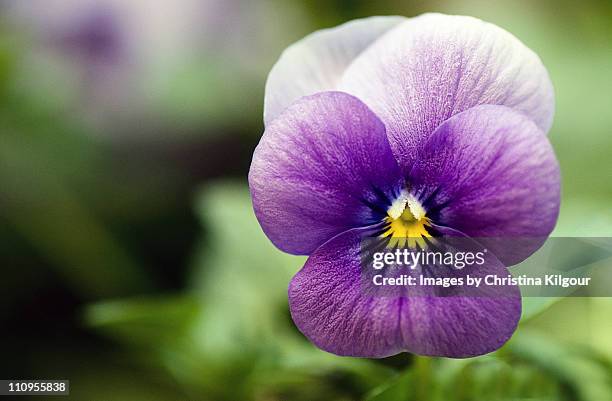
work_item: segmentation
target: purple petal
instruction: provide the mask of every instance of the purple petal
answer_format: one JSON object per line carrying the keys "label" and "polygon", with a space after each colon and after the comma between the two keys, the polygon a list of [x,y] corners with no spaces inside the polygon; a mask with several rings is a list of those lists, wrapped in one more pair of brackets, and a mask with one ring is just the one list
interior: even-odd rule
{"label": "purple petal", "polygon": [[[418,154],[409,178],[411,190],[424,204],[428,217],[437,224],[452,228],[491,246],[495,254],[507,265],[518,263],[537,249],[553,229],[558,216],[560,199],[560,176],[558,163],[548,139],[534,123],[522,114],[503,106],[482,105],[472,108],[449,119],[436,130]],[[522,248],[512,245],[511,238],[525,240],[532,245]]]}
{"label": "purple petal", "polygon": [[364,50],[384,33],[407,18],[397,16],[385,16],[360,19],[348,22],[339,26],[314,32],[286,49],[270,72],[266,85],[264,111],[264,120],[267,125],[292,103],[301,97],[324,91],[336,90],[338,82],[348,65]]}
{"label": "purple petal", "polygon": [[[355,229],[341,234],[320,247],[310,256],[305,265],[294,277],[289,288],[290,309],[294,322],[303,334],[319,348],[338,355],[365,357],[385,357],[405,351],[423,355],[455,357],[467,357],[481,355],[498,349],[509,339],[516,328],[521,312],[520,292],[513,286],[511,295],[499,296],[452,296],[448,297],[420,295],[410,296],[410,287],[406,287],[407,296],[371,296],[362,286],[360,259],[360,246],[365,230]],[[505,277],[509,272],[492,256],[485,272]]]}
{"label": "purple petal", "polygon": [[330,238],[348,229],[368,225],[383,218],[393,195],[399,191],[399,186],[403,181],[387,140],[384,124],[357,98],[341,92],[324,92],[301,99],[292,105],[267,128],[254,154],[249,175],[249,182],[256,215],[265,233],[277,247],[289,253],[308,254]]}
{"label": "purple petal", "polygon": [[360,98],[377,114],[386,125],[392,148],[403,170],[407,173],[415,159],[416,150],[441,123],[453,115],[477,105],[486,104],[504,105],[525,113],[545,132],[551,127],[554,110],[554,93],[548,74],[538,56],[512,35],[497,26],[471,17],[426,14],[406,21],[388,32],[359,56],[346,71],[339,88]]}

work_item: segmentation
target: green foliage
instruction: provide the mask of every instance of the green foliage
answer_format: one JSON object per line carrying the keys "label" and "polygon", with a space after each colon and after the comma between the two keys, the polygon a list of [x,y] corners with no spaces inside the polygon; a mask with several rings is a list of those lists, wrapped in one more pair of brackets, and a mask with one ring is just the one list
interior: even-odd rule
{"label": "green foliage", "polygon": [[156,347],[166,344],[172,344],[178,339],[185,336],[198,313],[198,305],[195,300],[186,296],[178,297],[139,298],[128,300],[101,302],[93,305],[87,309],[84,318],[87,325],[101,332],[114,337],[118,340],[137,347],[144,347],[149,346]]}
{"label": "green foliage", "polygon": [[570,400],[574,401],[595,401],[612,399],[612,372],[610,368],[609,360],[600,355],[569,347],[531,331],[527,330],[517,333],[503,350],[482,357],[458,360],[419,357],[413,367],[372,391],[365,401],[406,401],[417,400],[440,401],[472,401],[476,400],[503,401],[529,400],[534,401]]}
{"label": "green foliage", "polygon": [[560,300],[559,298],[547,297],[524,297],[522,300],[522,311],[521,322],[525,322],[541,313],[551,306],[556,302]]}
{"label": "green foliage", "polygon": [[[286,289],[291,276],[304,263],[304,258],[286,255],[274,248],[263,234],[252,212],[248,193],[242,185],[219,184],[206,191],[198,198],[197,209],[206,226],[205,241],[194,262],[191,296],[186,297],[124,300],[92,305],[86,312],[86,321],[88,325],[136,350],[138,354],[154,360],[195,396],[223,400],[352,400],[384,381],[392,374],[392,369],[366,360],[337,357],[319,350],[306,341],[293,325],[288,312]],[[238,378],[230,386],[227,381],[229,377]]]}
{"label": "green foliage", "polygon": [[194,399],[229,400],[276,400],[315,401],[319,400],[410,401],[519,401],[601,401],[612,397],[610,361],[607,357],[592,350],[572,348],[552,338],[543,339],[530,325],[530,320],[548,307],[554,300],[534,297],[527,302],[522,325],[509,343],[499,351],[482,357],[458,360],[421,357],[405,359],[370,360],[338,357],[316,349],[296,330],[289,317],[286,296],[287,283],[305,258],[285,255],[273,247],[261,231],[252,213],[248,192],[242,184],[218,183],[198,196],[197,209],[205,227],[204,240],[194,260],[190,295],[163,298],[122,300],[92,305],[86,312],[86,321],[89,326],[125,344],[139,357],[158,365]]}

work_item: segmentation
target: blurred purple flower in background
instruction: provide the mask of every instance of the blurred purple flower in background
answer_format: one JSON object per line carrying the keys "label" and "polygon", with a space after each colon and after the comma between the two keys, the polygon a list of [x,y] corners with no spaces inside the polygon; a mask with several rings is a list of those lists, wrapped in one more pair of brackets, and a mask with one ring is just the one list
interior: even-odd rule
{"label": "blurred purple flower in background", "polygon": [[[519,291],[511,297],[370,297],[361,291],[359,250],[361,237],[375,231],[394,238],[443,236],[452,233],[481,238],[548,236],[556,223],[560,199],[559,166],[546,134],[552,123],[555,97],[549,77],[539,58],[512,35],[498,27],[470,17],[427,14],[415,18],[377,17],[353,21],[333,29],[316,32],[288,48],[273,68],[267,82],[265,104],[265,132],[253,156],[249,179],[255,213],[267,237],[284,252],[310,255],[305,265],[294,277],[289,287],[290,308],[295,325],[318,347],[339,355],[382,357],[405,351],[426,355],[466,357],[488,353],[502,346],[516,329],[522,310]],[[491,242],[498,274],[507,274],[506,266],[528,257],[534,249],[525,249],[523,254],[508,254]]]}
{"label": "blurred purple flower in background", "polygon": [[[235,120],[227,117],[239,110],[246,116],[255,115],[259,112],[245,94],[255,91],[269,67],[268,61],[281,45],[281,38],[288,36],[284,30],[296,28],[292,14],[299,15],[299,9],[289,12],[274,1],[255,3],[236,0],[188,0],[164,1],[132,0],[51,0],[43,2],[28,0],[7,0],[3,4],[7,20],[15,31],[26,34],[31,42],[33,51],[24,62],[25,69],[45,68],[45,75],[32,71],[26,81],[48,79],[55,92],[66,93],[68,108],[81,113],[109,135],[143,135],[167,119],[175,131],[188,124],[209,127]],[[254,113],[244,114],[250,107]]]}

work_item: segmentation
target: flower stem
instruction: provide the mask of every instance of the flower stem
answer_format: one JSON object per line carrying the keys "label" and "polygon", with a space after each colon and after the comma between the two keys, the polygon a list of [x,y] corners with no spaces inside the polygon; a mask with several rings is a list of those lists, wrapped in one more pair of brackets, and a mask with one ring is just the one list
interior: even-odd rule
{"label": "flower stem", "polygon": [[428,357],[418,356],[415,359],[416,381],[415,395],[417,400],[424,401],[429,399],[431,385],[432,362],[432,358]]}

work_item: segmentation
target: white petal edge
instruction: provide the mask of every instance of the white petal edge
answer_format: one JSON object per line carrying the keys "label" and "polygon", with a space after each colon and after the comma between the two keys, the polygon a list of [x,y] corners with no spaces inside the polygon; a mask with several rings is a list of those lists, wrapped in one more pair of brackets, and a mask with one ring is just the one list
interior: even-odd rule
{"label": "white petal edge", "polygon": [[335,89],[346,68],[351,64],[353,60],[387,31],[407,20],[407,18],[400,16],[376,16],[362,19],[353,20],[336,27],[316,31],[290,46],[283,52],[268,76],[265,89],[264,112],[264,121],[266,126],[294,101],[304,96]]}

